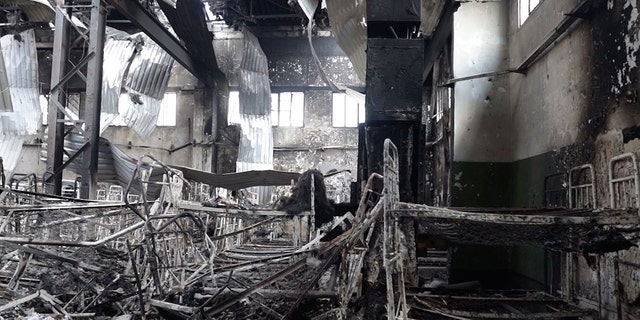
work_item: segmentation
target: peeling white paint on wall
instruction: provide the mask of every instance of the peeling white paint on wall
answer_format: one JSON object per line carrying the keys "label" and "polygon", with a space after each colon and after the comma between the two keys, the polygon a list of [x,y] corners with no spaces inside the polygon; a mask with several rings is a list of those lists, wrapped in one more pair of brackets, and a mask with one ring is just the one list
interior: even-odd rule
{"label": "peeling white paint on wall", "polygon": [[633,32],[638,29],[638,22],[639,14],[636,0],[626,0],[623,9],[625,11],[631,8],[630,16],[629,17],[627,27],[628,32],[625,33],[624,42],[625,44],[626,60],[622,69],[618,70],[616,79],[617,83],[611,88],[611,92],[615,94],[620,94],[623,88],[631,83],[630,75],[637,66],[636,60],[640,46],[640,37],[637,32]]}

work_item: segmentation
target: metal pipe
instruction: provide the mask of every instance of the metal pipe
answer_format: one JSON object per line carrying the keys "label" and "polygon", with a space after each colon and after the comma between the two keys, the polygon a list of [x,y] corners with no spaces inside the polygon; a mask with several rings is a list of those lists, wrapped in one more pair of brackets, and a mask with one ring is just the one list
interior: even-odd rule
{"label": "metal pipe", "polygon": [[145,225],[145,221],[141,221],[137,223],[119,231],[107,237],[100,240],[94,241],[85,241],[73,242],[58,240],[42,240],[30,238],[20,237],[0,237],[0,241],[5,241],[20,244],[26,244],[45,245],[58,246],[81,247],[91,247],[101,245],[114,239],[129,233],[135,230],[140,228]]}

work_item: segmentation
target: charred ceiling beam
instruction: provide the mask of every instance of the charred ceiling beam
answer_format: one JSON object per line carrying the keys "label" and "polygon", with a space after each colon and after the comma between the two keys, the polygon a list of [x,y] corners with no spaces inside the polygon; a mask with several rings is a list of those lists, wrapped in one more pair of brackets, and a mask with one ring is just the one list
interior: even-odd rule
{"label": "charred ceiling beam", "polygon": [[[210,75],[213,75],[207,67],[194,58],[190,52],[149,12],[137,1],[133,0],[105,0],[115,8],[128,19],[134,23],[141,29],[160,46],[191,73],[207,85],[212,85]],[[215,57],[210,58],[215,62]]]}
{"label": "charred ceiling beam", "polygon": [[169,21],[173,29],[177,35],[184,43],[186,48],[196,63],[205,67],[208,74],[214,78],[217,84],[221,80],[227,79],[218,67],[215,53],[212,42],[213,36],[209,30],[207,25],[203,2],[200,0],[177,0],[174,7],[163,0],[158,1],[159,6]]}

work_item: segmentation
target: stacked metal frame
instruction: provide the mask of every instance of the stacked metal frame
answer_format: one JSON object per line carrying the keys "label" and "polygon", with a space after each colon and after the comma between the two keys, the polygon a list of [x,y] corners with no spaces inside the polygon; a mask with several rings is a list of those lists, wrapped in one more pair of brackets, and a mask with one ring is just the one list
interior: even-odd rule
{"label": "stacked metal frame", "polygon": [[[595,297],[592,288],[598,286],[598,281],[593,278],[590,272],[585,272],[585,268],[580,268],[580,263],[577,254],[572,252],[564,252],[561,257],[561,280],[564,296],[571,301],[575,299],[577,293],[588,299],[598,299],[599,291]],[[569,209],[597,208],[595,174],[595,169],[591,163],[571,168],[568,173],[568,193]]]}
{"label": "stacked metal frame", "polygon": [[119,115],[118,104],[122,89],[122,85],[125,75],[135,51],[137,44],[137,38],[131,38],[128,34],[124,35],[115,31],[109,35],[105,43],[104,51],[103,72],[101,110],[101,132]]}
{"label": "stacked metal frame", "polygon": [[162,100],[167,87],[174,61],[174,59],[160,47],[144,34],[138,35],[144,39],[143,44],[138,55],[134,57],[128,72],[124,88],[128,91],[128,97],[121,108],[120,113],[125,123],[135,131],[141,138],[148,138],[151,133],[155,128]]}
{"label": "stacked metal frame", "polygon": [[596,195],[594,167],[590,164],[585,164],[585,165],[574,167],[569,172],[569,208],[596,208]]}
{"label": "stacked metal frame", "polygon": [[366,59],[367,37],[366,14],[366,0],[343,1],[341,0],[326,0],[327,10],[336,41],[349,58],[360,80],[364,82],[366,79]]}
{"label": "stacked metal frame", "polygon": [[35,35],[34,30],[30,29],[19,33],[6,35],[0,38],[0,49],[2,53],[8,84],[8,88],[0,88],[3,91],[8,89],[11,97],[12,106],[1,108],[8,111],[0,112],[1,123],[2,127],[0,132],[3,134],[18,135],[36,134],[41,125],[41,112],[39,102],[37,57]]}
{"label": "stacked metal frame", "polygon": [[[270,114],[271,106],[270,100],[271,96],[267,59],[256,37],[245,29],[244,34],[244,52],[240,68],[240,88],[239,93],[241,132],[242,130],[236,166],[236,172],[241,172],[253,170],[268,170],[273,169],[273,137]],[[261,203],[265,203],[271,200],[272,186],[263,186],[248,189],[255,195],[256,200]]]}
{"label": "stacked metal frame", "polygon": [[555,207],[566,207],[568,202],[567,183],[567,172],[559,172],[549,175],[545,176],[544,181],[544,207],[548,208]]}

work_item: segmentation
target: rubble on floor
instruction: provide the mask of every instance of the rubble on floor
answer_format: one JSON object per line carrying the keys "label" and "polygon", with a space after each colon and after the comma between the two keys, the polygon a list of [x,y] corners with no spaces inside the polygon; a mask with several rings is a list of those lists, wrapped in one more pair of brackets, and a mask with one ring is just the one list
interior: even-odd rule
{"label": "rubble on floor", "polygon": [[[359,219],[350,213],[318,229],[313,224],[313,210],[291,214],[269,208],[238,206],[238,201],[198,199],[192,195],[183,195],[184,190],[197,190],[190,181],[184,180],[179,171],[165,167],[167,174],[159,198],[152,202],[143,196],[131,197],[128,190],[110,191],[102,194],[116,194],[115,200],[87,201],[2,188],[3,203],[0,208],[0,317],[7,319],[206,319],[254,319],[277,318],[302,319],[334,319],[346,316],[347,305],[360,286],[364,239],[380,211],[377,192],[367,192],[361,204]],[[333,227],[347,224],[355,226],[330,241],[321,241],[323,235]]]}

